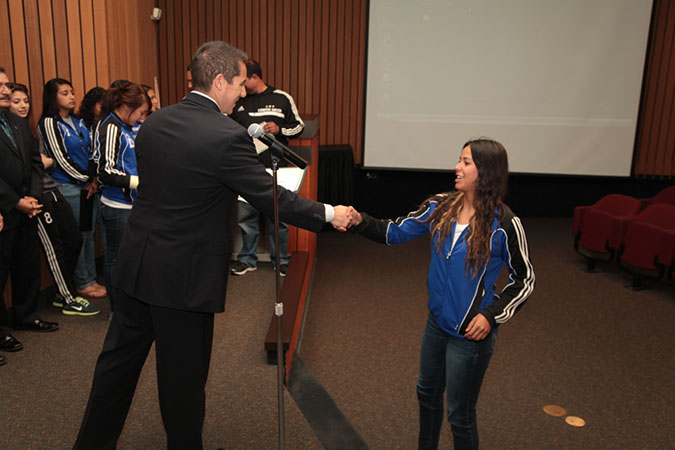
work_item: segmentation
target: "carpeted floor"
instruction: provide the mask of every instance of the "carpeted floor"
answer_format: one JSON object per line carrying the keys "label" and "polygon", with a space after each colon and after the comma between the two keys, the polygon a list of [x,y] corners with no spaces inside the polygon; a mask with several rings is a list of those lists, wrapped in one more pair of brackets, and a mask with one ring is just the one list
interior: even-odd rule
{"label": "carpeted floor", "polygon": [[[603,265],[604,273],[583,273],[584,261],[572,248],[571,219],[532,219],[524,221],[537,278],[535,293],[516,316],[500,328],[497,347],[486,376],[478,406],[481,447],[493,449],[675,449],[675,376],[675,326],[675,290],[662,282],[650,282],[651,290],[635,292],[623,288],[632,278],[613,265]],[[301,349],[302,357],[333,397],[339,407],[372,449],[416,449],[417,421],[416,383],[421,337],[427,315],[426,278],[430,248],[426,238],[390,248],[353,235],[322,234],[318,260]],[[547,404],[556,404],[588,422],[585,428],[575,428],[541,410]],[[441,448],[452,448],[449,426],[443,428]]]}
{"label": "carpeted floor", "polygon": [[[97,316],[86,318],[64,316],[52,307],[43,308],[42,319],[59,321],[61,329],[49,334],[18,332],[13,333],[24,345],[24,351],[4,354],[9,362],[0,369],[0,410],[5,421],[0,429],[0,449],[9,450],[72,448],[85,408],[95,364],[108,326],[106,301],[97,301],[106,310]],[[205,448],[245,449],[264,449],[277,447],[277,366],[267,366],[263,344],[274,306],[274,284],[271,266],[264,265],[244,277],[230,277],[226,313],[216,315],[214,342],[207,392],[207,408],[203,436]],[[160,417],[157,398],[154,347],[145,364],[118,449],[157,449],[165,447],[165,436]],[[322,448],[290,396],[286,393],[286,434],[288,449]]]}
{"label": "carpeted floor", "polygon": [[[537,278],[536,291],[522,310],[500,329],[497,349],[487,373],[479,403],[479,423],[482,447],[498,449],[675,449],[675,427],[671,418],[675,406],[674,353],[675,290],[663,283],[648,283],[653,289],[637,293],[624,289],[631,277],[609,265],[603,273],[583,273],[584,260],[572,250],[571,221],[564,219],[524,219]],[[389,248],[348,233],[324,232],[319,235],[318,255],[300,354],[360,436],[372,449],[411,449],[416,447],[417,409],[415,390],[421,334],[427,316],[425,282],[430,247],[425,239]],[[51,334],[14,333],[25,345],[23,352],[4,354],[9,362],[0,369],[0,408],[4,422],[0,430],[0,449],[71,448],[84,411],[94,367],[107,326],[107,314],[86,318],[67,317],[46,306],[41,317],[61,322],[61,330]],[[265,364],[263,341],[272,312],[274,283],[271,266],[262,266],[258,271],[230,279],[226,313],[217,315],[214,349],[207,392],[207,415],[204,432],[205,448],[277,448],[276,368]],[[165,442],[157,401],[154,356],[150,353],[118,449],[161,449]],[[288,449],[323,448],[290,396],[286,395],[286,432]],[[575,428],[541,410],[547,404],[557,404],[587,421],[585,428]],[[452,448],[448,426],[444,427],[441,448]]]}

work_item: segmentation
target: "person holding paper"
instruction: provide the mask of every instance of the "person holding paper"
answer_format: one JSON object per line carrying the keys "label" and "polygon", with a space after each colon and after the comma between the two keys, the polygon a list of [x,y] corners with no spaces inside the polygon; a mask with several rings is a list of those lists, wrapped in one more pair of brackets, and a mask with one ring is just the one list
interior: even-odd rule
{"label": "person holding paper", "polygon": [[[298,136],[304,128],[304,123],[300,117],[293,98],[287,93],[264,83],[260,64],[253,59],[246,62],[247,76],[245,84],[246,96],[238,100],[230,117],[247,128],[254,123],[260,124],[265,132],[273,135],[282,145],[287,145],[290,138]],[[256,270],[258,258],[256,252],[260,233],[259,229],[260,215],[258,210],[243,201],[238,203],[238,221],[242,234],[242,247],[232,268],[233,275],[243,275],[250,271]],[[288,242],[289,230],[287,224],[279,223],[279,260],[281,276],[285,276],[291,256],[286,252]],[[267,167],[271,167],[271,156],[262,142],[254,140],[261,162]],[[276,252],[274,240],[274,223],[268,216],[270,244],[270,258],[276,265]]]}

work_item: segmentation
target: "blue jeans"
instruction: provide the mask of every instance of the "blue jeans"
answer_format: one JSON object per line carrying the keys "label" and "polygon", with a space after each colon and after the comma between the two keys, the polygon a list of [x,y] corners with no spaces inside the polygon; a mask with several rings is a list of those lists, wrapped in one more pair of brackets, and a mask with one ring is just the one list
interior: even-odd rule
{"label": "blue jeans", "polygon": [[[96,268],[95,255],[94,234],[93,230],[81,232],[82,236],[83,242],[73,276],[76,289],[82,289],[88,287],[96,282]],[[83,188],[74,184],[60,183],[58,189],[71,207],[79,227],[80,221],[80,194]],[[97,212],[99,208],[100,195],[96,194],[94,197],[94,202],[92,214],[92,222],[95,225]]]}
{"label": "blue jeans", "polygon": [[[108,292],[113,292],[112,281],[112,276],[116,263],[117,254],[128,219],[132,209],[116,208],[104,205],[101,209],[105,231],[104,274],[106,285]],[[112,296],[109,296],[111,303],[111,310],[113,309]]]}
{"label": "blue jeans", "polygon": [[[242,232],[242,247],[237,256],[237,260],[254,268],[257,264],[258,258],[256,252],[260,233],[259,228],[259,219],[260,215],[259,211],[246,202],[238,201],[238,220],[239,226]],[[290,261],[291,257],[286,251],[288,243],[289,231],[288,226],[280,221],[279,227],[280,263],[282,265],[288,265]],[[269,224],[270,250],[270,258],[274,264],[275,259],[276,252],[274,238],[274,226],[272,220],[267,218]]]}
{"label": "blue jeans", "polygon": [[476,406],[481,385],[496,343],[496,332],[492,332],[483,341],[473,341],[456,337],[445,332],[439,328],[433,316],[429,314],[422,341],[420,364],[420,374],[417,385],[417,391],[420,414],[419,449],[437,449],[443,418],[443,392],[447,389],[447,417],[451,425],[455,449],[477,449],[479,443],[476,416]]}

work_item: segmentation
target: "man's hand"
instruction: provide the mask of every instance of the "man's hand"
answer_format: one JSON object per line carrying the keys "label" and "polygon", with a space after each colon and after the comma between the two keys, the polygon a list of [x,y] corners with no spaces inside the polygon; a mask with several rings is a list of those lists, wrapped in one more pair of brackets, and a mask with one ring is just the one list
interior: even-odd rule
{"label": "man's hand", "polygon": [[2,215],[0,213],[0,230],[1,232],[4,226],[4,220]]}
{"label": "man's hand", "polygon": [[27,215],[31,218],[39,214],[42,210],[43,205],[38,202],[36,198],[26,196],[21,198],[19,202],[16,207],[18,210]]}
{"label": "man's hand", "polygon": [[93,178],[90,182],[86,183],[84,188],[87,192],[87,199],[91,198],[98,190],[99,186],[99,181],[95,178]]}
{"label": "man's hand", "polygon": [[339,205],[334,207],[335,215],[333,219],[330,223],[337,229],[340,231],[346,231],[346,228],[351,225],[352,218],[352,214],[353,208],[341,205]]}
{"label": "man's hand", "polygon": [[266,122],[262,127],[264,132],[274,134],[272,135],[276,135],[280,132],[280,128],[276,123],[272,122]]}
{"label": "man's hand", "polygon": [[491,330],[491,326],[487,319],[483,315],[479,313],[472,320],[468,326],[465,333],[464,337],[467,339],[477,341],[483,340],[489,333]]}

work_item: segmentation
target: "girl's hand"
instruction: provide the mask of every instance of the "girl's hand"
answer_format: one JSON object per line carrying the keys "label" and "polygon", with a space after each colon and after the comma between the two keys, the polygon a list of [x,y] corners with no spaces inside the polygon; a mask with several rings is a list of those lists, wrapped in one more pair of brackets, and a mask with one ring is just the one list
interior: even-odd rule
{"label": "girl's hand", "polygon": [[484,339],[488,335],[491,330],[491,326],[487,319],[481,314],[477,314],[472,320],[466,329],[465,338],[470,340],[479,341]]}

